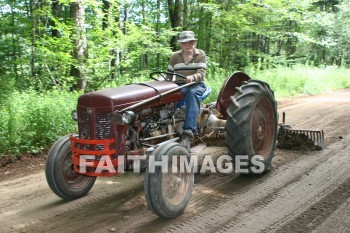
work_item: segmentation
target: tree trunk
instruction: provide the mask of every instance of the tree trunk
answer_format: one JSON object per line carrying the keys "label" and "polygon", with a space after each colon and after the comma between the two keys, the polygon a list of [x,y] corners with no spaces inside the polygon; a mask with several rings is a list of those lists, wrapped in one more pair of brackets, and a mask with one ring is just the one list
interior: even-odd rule
{"label": "tree trunk", "polygon": [[12,48],[13,66],[13,72],[15,73],[16,81],[17,86],[19,83],[19,78],[17,62],[17,40],[16,25],[15,10],[14,12],[15,6],[15,2],[11,2],[10,4],[11,10],[11,28],[12,44]]}
{"label": "tree trunk", "polygon": [[[175,31],[177,30],[177,28],[181,27],[181,0],[168,0],[168,7],[171,24],[171,28]],[[173,51],[177,50],[176,49],[176,36],[174,36],[171,38],[170,45],[171,46]]]}
{"label": "tree trunk", "polygon": [[[126,24],[128,20],[128,6],[126,1],[124,1],[124,9],[123,9],[124,11],[123,24],[121,25],[123,34],[126,35],[127,33],[126,28]],[[126,51],[120,51],[119,54],[119,60],[120,62],[118,63],[122,63],[122,61],[124,58],[124,53],[126,53]],[[120,69],[120,73],[123,74],[126,72],[125,67],[124,68],[121,64]]]}
{"label": "tree trunk", "polygon": [[270,39],[267,37],[265,37],[264,52],[266,54],[268,58],[266,62],[265,68],[267,69],[269,68],[269,64],[270,48]]}
{"label": "tree trunk", "polygon": [[[160,33],[160,0],[157,0],[157,22],[156,26],[157,36],[157,41],[159,44],[160,40],[159,41]],[[157,53],[156,65],[159,70],[160,64],[160,53]]]}
{"label": "tree trunk", "polygon": [[73,57],[76,61],[76,64],[72,65],[71,70],[71,74],[76,80],[76,85],[75,89],[85,90],[86,86],[86,80],[84,67],[85,65],[85,61],[87,57],[87,44],[84,25],[85,23],[85,12],[82,0],[78,0],[75,2],[70,3],[71,17],[73,19],[75,28],[74,28],[72,37],[73,45]]}
{"label": "tree trunk", "polygon": [[[61,18],[62,12],[62,4],[57,0],[53,0],[52,3],[52,9],[53,17],[55,17],[57,19]],[[59,31],[56,27],[55,23],[52,19],[51,21],[52,31],[52,36],[55,37],[59,37],[61,36]]]}
{"label": "tree trunk", "polygon": [[206,22],[206,28],[208,32],[206,35],[205,46],[205,51],[208,55],[210,52],[210,47],[212,31],[212,13],[210,13],[209,21],[208,19]]}
{"label": "tree trunk", "polygon": [[[42,26],[44,25],[41,25],[41,16],[42,15],[38,14],[34,16],[36,16],[36,34],[40,39],[42,36],[42,34],[41,29],[46,27]],[[34,4],[36,5],[35,9],[37,9],[41,11],[42,10],[43,10],[44,1],[36,1],[36,4],[34,0]]]}
{"label": "tree trunk", "polygon": [[[142,6],[142,19],[143,25],[146,25],[147,24],[146,19],[146,13],[145,0],[142,0],[141,4]],[[147,51],[142,55],[142,64],[141,69],[148,68],[148,64],[149,64],[148,60],[148,56]],[[142,47],[147,48],[147,45],[145,44],[142,45],[144,46]]]}
{"label": "tree trunk", "polygon": [[[117,78],[118,74],[118,67],[120,63],[119,57],[120,53],[118,52],[120,52],[118,48],[112,48],[114,49],[110,50],[110,55],[112,55],[113,56],[110,62],[111,70],[111,76],[112,80]],[[114,23],[115,21],[119,27],[120,25],[119,10],[119,6],[117,6],[119,3],[119,1],[114,1],[114,2],[112,5],[112,11]],[[115,31],[113,26],[113,36],[115,36],[117,35],[116,30]]]}
{"label": "tree trunk", "polygon": [[128,7],[126,1],[124,3],[124,11],[123,26],[123,33],[125,36],[127,32],[126,31],[126,24],[128,20],[128,9],[127,9]]}
{"label": "tree trunk", "polygon": [[284,39],[282,38],[280,39],[278,39],[277,44],[277,51],[275,55],[276,56],[280,56],[281,54],[282,47],[284,43]]}
{"label": "tree trunk", "polygon": [[187,30],[188,22],[188,5],[187,0],[183,0],[183,30]]}
{"label": "tree trunk", "polygon": [[111,5],[109,1],[108,0],[104,0],[102,1],[103,3],[103,16],[102,29],[104,30],[108,28],[109,24],[108,22],[110,5]]}
{"label": "tree trunk", "polygon": [[31,56],[30,60],[31,72],[32,77],[35,77],[36,73],[35,64],[35,33],[36,21],[34,13],[35,5],[34,0],[30,0],[29,4],[30,6],[30,15],[32,23],[31,38]]}

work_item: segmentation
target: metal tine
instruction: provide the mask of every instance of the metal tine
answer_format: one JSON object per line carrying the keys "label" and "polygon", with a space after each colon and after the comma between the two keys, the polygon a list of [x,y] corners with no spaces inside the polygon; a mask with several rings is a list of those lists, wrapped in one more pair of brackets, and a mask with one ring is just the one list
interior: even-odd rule
{"label": "metal tine", "polygon": [[317,134],[318,136],[317,131],[313,131],[313,138],[312,139],[314,143],[314,145],[318,145],[318,138]]}
{"label": "metal tine", "polygon": [[322,148],[320,149],[324,149],[324,134],[323,130],[315,129],[289,129],[285,131],[288,133],[289,133],[293,132],[297,134],[302,134],[306,135],[309,139],[313,141],[314,145],[319,146]]}
{"label": "metal tine", "polygon": [[313,135],[313,131],[310,130],[309,133],[310,131],[310,136],[309,137],[314,143],[315,145],[315,141]]}
{"label": "metal tine", "polygon": [[322,131],[322,146],[324,149],[325,144],[324,146],[324,133],[322,129],[321,133]]}
{"label": "metal tine", "polygon": [[[302,134],[306,135],[309,139],[313,141],[314,145],[321,146],[319,147],[323,150],[325,146],[324,139],[324,134],[323,130],[317,129],[290,129],[290,128],[284,130],[284,135],[287,136],[290,134]],[[283,127],[285,124],[285,112],[283,112],[282,125]]]}
{"label": "metal tine", "polygon": [[321,144],[322,150],[325,146],[324,141],[324,133],[322,129],[321,132]]}
{"label": "metal tine", "polygon": [[310,131],[310,137],[309,138],[314,141],[315,139],[314,135],[315,131],[311,130]]}
{"label": "metal tine", "polygon": [[310,138],[313,142],[315,145],[315,141],[314,140],[312,131],[308,131],[308,138]]}
{"label": "metal tine", "polygon": [[319,147],[319,138],[318,134],[319,136],[318,132],[314,131],[316,132],[313,132],[314,141],[315,145],[318,145]]}

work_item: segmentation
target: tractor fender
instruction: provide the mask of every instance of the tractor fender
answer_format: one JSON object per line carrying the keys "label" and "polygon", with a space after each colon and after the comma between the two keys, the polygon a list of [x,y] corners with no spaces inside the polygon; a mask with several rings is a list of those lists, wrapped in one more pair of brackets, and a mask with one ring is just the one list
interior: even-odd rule
{"label": "tractor fender", "polygon": [[251,79],[248,75],[242,72],[235,72],[228,78],[226,80],[223,84],[217,99],[216,108],[220,114],[225,118],[223,119],[227,119],[227,108],[230,106],[231,102],[230,97],[234,95],[236,91],[236,88],[241,86],[245,80],[246,81],[247,81]]}

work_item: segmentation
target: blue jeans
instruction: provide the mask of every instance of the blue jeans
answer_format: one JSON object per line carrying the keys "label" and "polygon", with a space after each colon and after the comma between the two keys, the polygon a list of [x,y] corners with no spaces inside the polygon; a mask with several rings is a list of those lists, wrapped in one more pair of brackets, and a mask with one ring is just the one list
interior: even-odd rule
{"label": "blue jeans", "polygon": [[195,84],[195,85],[183,88],[181,91],[184,96],[185,103],[186,107],[185,120],[184,124],[183,129],[190,129],[194,132],[198,131],[197,130],[196,120],[200,109],[200,100],[206,89],[205,83],[203,82],[198,83],[200,84]]}

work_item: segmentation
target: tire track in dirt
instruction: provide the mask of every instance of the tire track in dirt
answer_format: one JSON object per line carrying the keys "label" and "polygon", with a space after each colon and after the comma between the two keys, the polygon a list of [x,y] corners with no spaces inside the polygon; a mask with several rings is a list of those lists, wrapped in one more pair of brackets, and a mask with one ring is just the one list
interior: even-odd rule
{"label": "tire track in dirt", "polygon": [[[329,109],[332,109],[333,113],[335,110],[338,114],[338,111],[347,106],[346,104],[340,105],[342,106],[335,107],[329,104],[325,104],[324,108],[320,109],[316,112],[315,112],[310,116],[304,117],[304,114],[300,114],[299,118],[294,118],[290,121],[288,112],[289,113],[297,112],[304,113],[310,110],[312,106],[311,107],[312,103],[304,103],[299,106],[299,108],[292,108],[290,112],[288,109],[279,109],[280,114],[282,117],[282,112],[286,112],[286,123],[289,124],[294,125],[299,128],[308,127],[308,128],[313,127],[311,128],[317,127],[320,122],[324,123],[319,119],[325,120],[324,119],[325,114],[329,115]],[[329,119],[328,117],[326,120]],[[292,123],[295,122],[297,123]]]}
{"label": "tire track in dirt", "polygon": [[[126,174],[118,177],[108,178],[104,180],[98,180],[90,193],[85,197],[72,201],[65,201],[54,195],[48,187],[46,186],[45,195],[41,196],[32,196],[31,198],[22,200],[14,199],[11,201],[18,201],[21,203],[6,208],[5,211],[1,211],[0,216],[0,232],[17,232],[26,228],[25,232],[31,232],[30,226],[37,224],[39,222],[44,222],[48,219],[51,219],[47,224],[40,225],[44,228],[37,227],[32,232],[47,232],[46,228],[50,225],[55,225],[53,218],[57,218],[57,216],[71,216],[79,215],[79,212],[93,212],[92,208],[96,208],[95,204],[114,196],[115,200],[124,199],[128,197],[128,192],[143,188],[143,179],[142,175],[136,174]],[[10,191],[12,197],[21,196],[22,189]],[[66,223],[61,219],[59,220],[62,222],[58,222],[56,227],[60,227]],[[40,183],[39,187],[46,184],[46,180],[38,183]],[[68,219],[65,219],[67,224],[73,222]],[[4,203],[1,199],[0,206],[3,206]],[[33,177],[39,176],[44,174],[37,174]],[[18,206],[22,203],[22,207]],[[5,194],[1,193],[2,197]]]}
{"label": "tire track in dirt", "polygon": [[[314,228],[321,225],[329,216],[339,208],[340,208],[337,213],[333,215],[333,220],[328,222],[334,222],[334,220],[338,223],[336,224],[332,223],[331,227],[329,223],[324,224],[329,226],[327,230],[325,226],[320,226],[321,232],[331,232],[335,231],[339,232],[348,232],[350,227],[350,220],[348,222],[346,227],[346,219],[341,217],[345,215],[349,220],[350,212],[346,215],[347,210],[350,210],[349,206],[350,186],[350,179],[348,176],[345,181],[340,183],[341,184],[337,187],[327,195],[321,198],[318,202],[311,206],[306,210],[302,212],[299,216],[291,221],[287,224],[282,227],[277,229],[276,232],[299,232],[301,228],[303,232],[312,232]],[[346,231],[340,228],[347,227]]]}
{"label": "tire track in dirt", "polygon": [[[350,96],[350,90],[348,89],[346,90],[341,90],[332,92],[324,93],[320,95],[308,96],[300,96],[287,99],[283,99],[278,101],[278,111],[284,111],[289,112],[298,111],[306,105],[310,107],[309,110],[323,110],[319,106],[320,103],[324,104],[328,104],[332,106],[339,104],[349,104]],[[299,116],[297,115],[293,115],[293,120],[306,116],[308,117],[312,117],[312,115],[303,115]]]}
{"label": "tire track in dirt", "polygon": [[138,208],[133,208],[121,218],[117,216],[109,221],[105,221],[102,228],[100,224],[98,227],[90,228],[88,232],[107,232],[111,228],[117,229],[117,232],[144,232],[150,231],[154,232],[163,230],[167,228],[169,224],[187,219],[202,211],[208,206],[214,204],[223,196],[218,191],[228,183],[236,178],[237,174],[224,175],[226,176],[215,175],[211,175],[200,177],[200,181],[196,181],[195,187],[191,201],[185,213],[176,219],[164,219],[160,218],[149,210],[146,205],[143,192],[136,198],[140,198],[143,202],[143,205],[139,205]]}
{"label": "tire track in dirt", "polygon": [[[349,232],[350,226],[350,198],[348,198],[346,202],[342,205],[329,217],[323,222],[323,224],[318,224],[319,226],[313,231],[311,232],[316,233],[317,233],[340,232],[345,233]],[[349,192],[350,188],[348,184],[347,184],[340,187],[344,187],[347,185],[346,190],[341,190],[339,191],[344,191],[343,196],[344,197],[345,196],[350,197]],[[315,225],[314,222],[319,223],[321,223],[316,217],[316,221],[312,220],[312,224]],[[332,201],[331,205],[333,205],[334,204]],[[338,204],[334,206],[338,207]],[[327,207],[330,206],[330,205],[327,205]],[[308,228],[310,225],[309,223]]]}
{"label": "tire track in dirt", "polygon": [[[0,182],[1,187],[0,194],[1,197],[0,204],[1,207],[0,214],[16,208],[21,206],[25,203],[31,202],[34,199],[38,199],[43,198],[50,195],[51,193],[47,191],[47,187],[44,174],[42,172],[36,173],[16,179]],[[16,198],[14,199],[14,195]]]}
{"label": "tire track in dirt", "polygon": [[[271,173],[261,182],[253,182],[248,190],[232,196],[223,203],[214,208],[211,208],[187,221],[186,221],[181,225],[172,226],[169,232],[212,232],[220,229],[228,224],[233,220],[239,220],[239,216],[262,204],[261,202],[272,196],[275,197],[278,192],[301,179],[307,173],[321,162],[327,166],[328,157],[333,156],[338,149],[344,145],[342,141],[331,146],[332,148],[325,151],[321,154],[315,152],[286,166],[283,166],[272,174]],[[246,225],[244,225],[245,232],[250,232]],[[250,216],[249,219],[253,219]],[[350,164],[345,166],[350,166]]]}
{"label": "tire track in dirt", "polygon": [[[128,232],[139,225],[140,225],[143,231],[146,225],[150,223],[158,222],[160,228],[162,228],[167,222],[155,215],[147,208],[142,185],[135,193],[135,195],[129,195],[129,198],[119,199],[115,196],[111,196],[110,198],[106,198],[94,204],[90,204],[89,208],[82,208],[81,212],[79,208],[72,213],[57,214],[56,216],[42,220],[40,225],[46,226],[42,229],[35,226],[26,228],[26,232],[66,232],[67,228],[71,232],[108,232],[112,226],[119,230],[116,232]],[[225,182],[237,176],[236,174],[229,176],[214,176],[201,178],[196,187],[198,193],[194,195],[193,201],[206,202],[210,201],[210,199],[218,200],[216,191],[207,192],[208,187],[214,190],[220,186],[225,186]],[[199,208],[203,208],[203,205],[192,204],[196,207],[186,214],[188,215],[194,211],[197,212]],[[58,227],[64,223],[65,230],[63,230]],[[80,225],[85,226],[80,229],[74,226]],[[98,217],[94,218],[94,213],[98,213]],[[199,190],[202,189],[206,190],[204,194]],[[154,227],[151,223],[151,227],[153,232]],[[56,220],[56,224],[52,223]]]}
{"label": "tire track in dirt", "polygon": [[[274,232],[275,229],[279,232],[294,232],[300,226],[299,219],[306,219],[305,212],[313,206],[317,206],[323,200],[331,195],[337,194],[337,190],[344,190],[342,186],[349,187],[350,177],[350,164],[347,155],[350,154],[350,146],[349,146],[336,155],[331,155],[329,159],[319,164],[314,168],[295,182],[290,184],[286,187],[254,208],[240,216],[237,220],[230,222],[227,227],[222,228],[221,232],[239,232],[244,227],[244,232]],[[300,215],[303,215],[293,223],[289,224],[285,227],[279,228]],[[302,228],[304,233],[308,229],[307,225]],[[349,144],[350,134],[348,138],[345,143]],[[337,196],[341,197],[343,195],[339,194]],[[343,202],[347,200],[345,198]]]}

